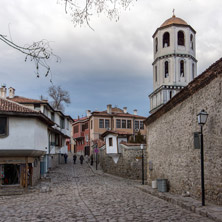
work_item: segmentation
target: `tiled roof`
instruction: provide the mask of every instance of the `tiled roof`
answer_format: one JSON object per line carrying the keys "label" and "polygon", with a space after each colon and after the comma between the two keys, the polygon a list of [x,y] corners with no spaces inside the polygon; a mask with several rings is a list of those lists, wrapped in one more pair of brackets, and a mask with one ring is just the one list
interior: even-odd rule
{"label": "tiled roof", "polygon": [[108,117],[112,116],[117,117],[136,118],[145,119],[147,118],[142,116],[126,113],[115,113],[109,114],[105,111],[101,112],[97,111],[94,112],[93,111],[91,116],[95,116]]}
{"label": "tiled roof", "polygon": [[166,20],[161,26],[161,27],[165,27],[166,26],[175,24],[178,25],[188,25],[184,20],[175,16],[172,16],[172,17]]}
{"label": "tiled roof", "polygon": [[17,96],[12,97],[14,98],[6,98],[8,99],[15,102],[20,103],[32,103],[30,104],[34,103],[32,104],[37,103],[43,103],[47,104],[49,102],[45,100],[37,100],[23,97]]}
{"label": "tiled roof", "polygon": [[198,76],[191,82],[179,92],[170,100],[164,105],[145,120],[145,124],[148,125],[150,124],[166,113],[171,110],[177,105],[181,103],[198,91],[203,88],[220,75],[222,76],[222,58],[221,58],[213,64],[200,75]]}
{"label": "tiled roof", "polygon": [[104,137],[109,134],[123,135],[130,135],[128,136],[132,135],[132,133],[121,131],[116,131],[108,130],[101,135],[103,137]]}
{"label": "tiled roof", "polygon": [[21,113],[41,113],[34,110],[29,108],[28,108],[13,101],[10,101],[7,99],[0,98],[0,112],[4,112],[8,113],[6,112]]}

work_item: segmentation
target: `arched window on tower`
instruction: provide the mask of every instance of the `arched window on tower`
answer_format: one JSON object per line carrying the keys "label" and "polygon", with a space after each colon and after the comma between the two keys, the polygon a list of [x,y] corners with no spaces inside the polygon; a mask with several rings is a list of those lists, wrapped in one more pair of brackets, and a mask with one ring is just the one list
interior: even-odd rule
{"label": "arched window on tower", "polygon": [[164,66],[164,75],[166,79],[169,75],[169,62],[167,61],[165,61]]}
{"label": "arched window on tower", "polygon": [[190,38],[190,47],[193,51],[194,47],[193,36],[191,33]]}
{"label": "arched window on tower", "polygon": [[170,45],[170,36],[169,32],[165,32],[163,36],[163,48],[171,46]]}
{"label": "arched window on tower", "polygon": [[192,80],[193,80],[195,76],[194,72],[195,74],[195,66],[193,62],[192,67]]}
{"label": "arched window on tower", "polygon": [[179,31],[178,34],[178,45],[185,46],[185,39],[183,31]]}
{"label": "arched window on tower", "polygon": [[155,66],[155,81],[156,83],[158,79],[157,78],[157,66]]}
{"label": "arched window on tower", "polygon": [[184,77],[185,76],[184,73],[184,61],[182,59],[180,62],[180,77]]}
{"label": "arched window on tower", "polygon": [[155,52],[159,51],[158,50],[158,38],[156,38],[155,41]]}

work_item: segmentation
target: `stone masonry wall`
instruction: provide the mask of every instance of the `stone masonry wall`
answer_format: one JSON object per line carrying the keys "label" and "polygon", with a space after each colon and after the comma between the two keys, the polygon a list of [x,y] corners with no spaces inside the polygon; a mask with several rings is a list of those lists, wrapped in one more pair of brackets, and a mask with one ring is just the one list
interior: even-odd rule
{"label": "stone masonry wall", "polygon": [[[118,155],[120,155],[118,162],[116,164],[113,160],[112,157],[106,154],[106,149],[101,149],[99,155],[99,159],[100,165],[102,168],[104,172],[122,177],[127,178],[138,180],[142,178],[142,160],[140,159],[135,158],[137,157],[141,157],[142,153],[140,147],[132,148],[124,146],[121,145],[122,153]],[[147,172],[146,169],[146,153],[144,149],[144,169],[145,181],[146,179]]]}
{"label": "stone masonry wall", "polygon": [[164,114],[148,125],[147,132],[148,158],[148,162],[152,162],[153,170],[148,171],[148,183],[159,178],[164,178],[169,180],[169,187],[171,192],[180,194],[185,191],[189,191],[191,195],[199,199],[201,198],[201,180],[200,149],[194,149],[194,139],[193,132],[200,132],[200,127],[197,122],[197,114],[203,109],[209,114],[207,122],[203,127],[204,143],[205,186],[206,200],[222,205],[222,75],[218,75],[216,79],[212,80],[208,85],[196,92],[181,103],[177,104],[174,108]]}
{"label": "stone masonry wall", "polygon": [[37,161],[37,165],[34,167],[33,168],[33,172],[32,181],[33,185],[32,183],[33,186],[37,184],[37,183],[40,178],[40,161]]}

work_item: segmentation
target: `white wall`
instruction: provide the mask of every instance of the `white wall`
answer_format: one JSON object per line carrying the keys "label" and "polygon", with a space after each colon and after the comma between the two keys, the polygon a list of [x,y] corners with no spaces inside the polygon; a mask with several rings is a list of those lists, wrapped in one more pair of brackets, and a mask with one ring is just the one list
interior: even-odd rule
{"label": "white wall", "polygon": [[[106,145],[106,150],[107,154],[110,153],[118,153],[117,144],[117,136],[115,135],[110,134],[105,137]],[[113,142],[113,146],[109,146],[109,138],[112,138]]]}
{"label": "white wall", "polygon": [[1,150],[8,149],[20,149],[37,150],[46,151],[48,150],[44,147],[48,148],[48,133],[47,126],[38,120],[34,118],[9,117],[9,132],[8,136],[4,138],[0,138],[0,148]]}

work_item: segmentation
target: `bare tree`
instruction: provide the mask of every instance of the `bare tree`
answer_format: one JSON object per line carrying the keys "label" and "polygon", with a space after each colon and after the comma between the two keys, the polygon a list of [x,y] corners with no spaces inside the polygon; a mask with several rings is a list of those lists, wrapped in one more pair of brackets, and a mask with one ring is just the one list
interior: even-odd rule
{"label": "bare tree", "polygon": [[65,103],[67,105],[71,103],[70,100],[70,96],[68,91],[64,90],[59,86],[56,86],[52,85],[48,90],[48,95],[54,100],[49,104],[56,110],[58,110],[64,112],[64,106],[63,104]]}
{"label": "bare tree", "polygon": [[25,54],[25,61],[29,60],[34,62],[36,70],[36,76],[39,77],[40,75],[40,69],[41,67],[45,69],[45,76],[47,77],[50,73],[50,68],[48,64],[47,65],[47,60],[48,60],[52,57],[54,57],[58,63],[59,60],[60,62],[60,58],[56,55],[54,54],[52,49],[48,41],[43,39],[43,40],[37,42],[33,42],[33,44],[22,46],[20,46],[15,43],[7,38],[7,36],[0,34],[0,40],[16,50],[24,54]]}
{"label": "bare tree", "polygon": [[98,15],[104,13],[108,18],[117,20],[118,22],[121,9],[127,10],[133,1],[134,2],[138,0],[59,0],[59,2],[64,3],[65,7],[65,12],[67,13],[69,12],[72,17],[72,22],[73,20],[74,25],[80,25],[80,26],[86,23],[90,28],[92,28],[90,25],[90,19],[93,15],[98,14]]}

